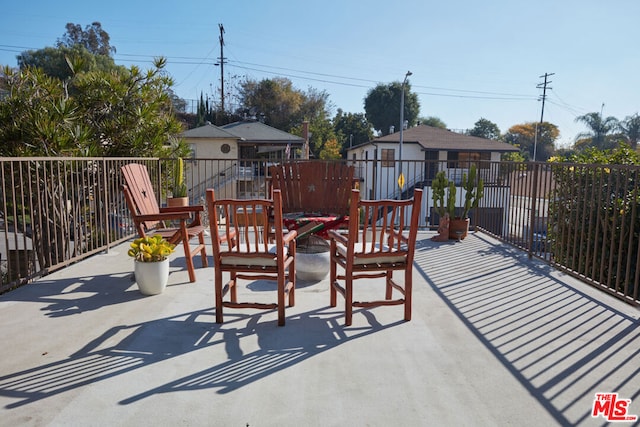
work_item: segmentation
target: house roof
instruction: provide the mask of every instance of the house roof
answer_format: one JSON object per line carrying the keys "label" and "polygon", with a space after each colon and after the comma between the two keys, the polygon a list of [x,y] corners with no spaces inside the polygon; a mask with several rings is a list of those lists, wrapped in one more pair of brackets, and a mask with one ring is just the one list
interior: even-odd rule
{"label": "house roof", "polygon": [[[510,144],[498,141],[466,135],[439,128],[423,125],[419,125],[407,129],[403,131],[403,143],[418,143],[424,150],[473,151],[489,151],[500,152],[517,151],[519,149]],[[373,140],[370,143],[394,142],[399,143],[399,131]]]}
{"label": "house roof", "polygon": [[223,129],[212,124],[209,123],[202,126],[185,131],[181,133],[181,137],[192,138],[226,138],[239,139],[240,137]]}
{"label": "house roof", "polygon": [[305,143],[303,138],[280,130],[269,126],[263,123],[256,121],[241,121],[228,124],[221,127],[222,129],[235,135],[241,138],[244,143],[249,143],[295,144],[301,144]]}

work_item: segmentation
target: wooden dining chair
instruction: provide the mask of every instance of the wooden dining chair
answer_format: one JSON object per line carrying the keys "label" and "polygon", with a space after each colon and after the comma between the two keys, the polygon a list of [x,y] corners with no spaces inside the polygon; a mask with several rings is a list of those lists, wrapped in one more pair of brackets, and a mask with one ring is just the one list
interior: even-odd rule
{"label": "wooden dining chair", "polygon": [[[288,295],[288,306],[295,305],[295,277],[296,231],[282,232],[282,198],[279,190],[273,191],[273,199],[215,199],[214,189],[207,189],[206,197],[213,251],[216,318],[216,323],[223,323],[223,307],[236,308],[278,309],[278,326],[285,326],[285,304]],[[238,280],[268,280],[276,282],[277,303],[252,302],[238,302]],[[270,240],[270,219],[271,215],[275,224],[280,224],[279,231],[273,235],[273,244]],[[221,240],[221,236],[235,236],[235,246],[226,244]],[[223,273],[229,274],[229,281],[223,285]],[[227,293],[230,293],[229,301],[223,300]]]}
{"label": "wooden dining chair", "polygon": [[[404,320],[411,321],[413,260],[422,198],[422,190],[416,189],[412,198],[404,200],[361,200],[359,190],[352,190],[350,201],[350,215],[353,219],[359,216],[360,221],[350,221],[347,234],[336,230],[330,230],[330,306],[336,307],[338,291],[345,299],[345,326],[352,325],[353,307],[367,308],[386,305],[404,305]],[[367,285],[366,281],[375,278],[385,278],[385,298],[371,301],[354,301],[354,282],[361,279],[361,288]],[[398,281],[393,277],[394,271],[401,271],[402,281]],[[399,293],[399,297],[394,299],[394,292]],[[343,270],[338,274],[338,264]]]}
{"label": "wooden dining chair", "polygon": [[[154,192],[146,166],[142,164],[132,163],[120,168],[125,182],[121,187],[138,235],[142,237],[151,234],[160,234],[170,242],[174,244],[182,243],[184,251],[189,278],[192,283],[196,281],[193,259],[196,255],[200,254],[203,268],[208,266],[204,235],[205,227],[201,221],[201,214],[204,210],[203,206],[160,207]],[[189,243],[193,239],[197,239],[197,243],[193,246]],[[178,226],[169,226],[170,223],[176,223]]]}

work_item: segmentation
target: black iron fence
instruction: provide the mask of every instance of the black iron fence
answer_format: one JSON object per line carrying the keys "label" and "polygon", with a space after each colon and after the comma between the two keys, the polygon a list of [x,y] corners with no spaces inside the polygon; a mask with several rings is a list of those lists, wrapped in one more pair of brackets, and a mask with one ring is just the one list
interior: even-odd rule
{"label": "black iron fence", "polygon": [[[592,165],[557,163],[476,162],[479,177],[484,181],[484,195],[479,206],[470,213],[472,227],[490,234],[554,265],[597,287],[634,304],[639,302],[640,220],[639,167],[616,165]],[[1,173],[0,180],[0,292],[4,292],[31,279],[103,251],[134,236],[134,229],[120,189],[122,178],[119,168],[126,163],[137,162],[147,165],[159,203],[164,204],[171,191],[173,159],[142,158],[0,158]],[[348,160],[354,168],[362,198],[407,198],[417,187],[425,190],[420,225],[423,229],[436,229],[439,219],[431,198],[430,184],[439,170],[458,187],[470,164],[432,161],[403,161],[402,167],[396,162]],[[213,187],[218,197],[252,198],[269,196],[269,162],[265,160],[191,159],[184,164],[190,204],[204,204],[205,189]],[[462,206],[465,193],[458,188],[456,206]],[[400,169],[404,179],[402,190],[399,184]]]}

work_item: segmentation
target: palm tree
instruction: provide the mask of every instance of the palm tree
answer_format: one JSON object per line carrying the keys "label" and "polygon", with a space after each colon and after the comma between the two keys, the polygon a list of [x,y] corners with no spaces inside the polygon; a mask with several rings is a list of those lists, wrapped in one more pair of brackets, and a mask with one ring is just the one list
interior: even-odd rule
{"label": "palm tree", "polygon": [[620,130],[632,149],[636,150],[638,142],[640,139],[640,117],[637,112],[634,116],[627,116],[620,124]]}
{"label": "palm tree", "polygon": [[614,117],[610,116],[603,120],[601,113],[593,112],[577,117],[575,122],[583,122],[591,131],[579,133],[576,137],[577,144],[584,146],[592,146],[602,150],[609,148],[613,148],[613,142],[609,136],[613,132],[619,128],[619,121]]}

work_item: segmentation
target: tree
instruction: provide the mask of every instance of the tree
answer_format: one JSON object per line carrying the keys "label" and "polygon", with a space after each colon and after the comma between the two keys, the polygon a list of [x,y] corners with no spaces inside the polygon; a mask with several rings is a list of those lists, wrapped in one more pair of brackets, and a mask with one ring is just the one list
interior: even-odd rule
{"label": "tree", "polygon": [[[389,134],[392,125],[395,131],[399,131],[400,127],[400,105],[402,90],[402,82],[394,82],[390,84],[380,84],[369,91],[364,101],[364,106],[366,117],[373,127],[384,135]],[[413,126],[416,122],[419,113],[420,107],[417,94],[411,92],[411,87],[409,81],[405,85],[404,115],[403,115],[409,126]]]}
{"label": "tree", "polygon": [[[6,66],[3,71],[7,94],[0,101],[0,156],[69,156],[115,157],[136,156],[160,157],[166,154],[165,143],[173,141],[182,129],[174,114],[169,90],[173,81],[162,72],[166,62],[162,57],[154,61],[155,68],[144,72],[135,67],[128,69],[117,67],[110,70],[88,67],[83,57],[63,56],[71,73],[61,78],[49,75],[44,67],[26,66],[21,70],[13,70]],[[14,208],[22,211],[31,218],[46,217],[53,227],[44,227],[39,223],[32,223],[32,242],[40,266],[43,270],[62,261],[66,252],[79,251],[88,239],[77,234],[73,247],[69,247],[67,238],[71,231],[71,218],[81,218],[83,214],[89,214],[89,205],[78,204],[70,212],[67,201],[73,198],[80,199],[99,192],[96,184],[99,180],[79,180],[75,167],[65,168],[59,180],[44,179],[52,174],[49,168],[63,169],[62,163],[53,159],[49,162],[25,162],[26,171],[16,171],[16,181],[32,187],[26,194],[34,195],[31,201],[17,200]],[[83,47],[75,46],[71,48],[61,47],[56,51],[87,51]],[[102,173],[98,164],[90,173]],[[32,178],[27,182],[19,178],[23,174]],[[188,149],[182,141],[175,144]],[[13,185],[11,179],[4,185]],[[120,173],[113,169],[109,173]],[[87,54],[89,59],[96,55]]]}
{"label": "tree", "polygon": [[638,142],[640,139],[640,117],[637,112],[636,114],[631,116],[627,116],[619,125],[624,138],[633,150],[637,149]]}
{"label": "tree", "polygon": [[310,88],[305,92],[294,88],[290,80],[278,77],[273,79],[265,79],[259,82],[251,80],[244,81],[239,89],[241,104],[241,109],[247,112],[252,116],[261,117],[266,124],[281,130],[302,136],[302,121],[308,121],[311,134],[310,143],[310,151],[313,156],[318,157],[326,142],[336,137],[333,127],[328,117],[329,111],[328,96],[326,92]]}
{"label": "tree", "polygon": [[29,69],[22,71],[12,70],[6,67],[4,71],[9,95],[0,102],[0,142],[0,155],[5,156],[59,156],[76,150],[85,142],[88,131],[78,121],[78,106],[74,99],[66,96],[66,85],[61,81],[44,73],[41,69]]}
{"label": "tree", "polygon": [[526,160],[522,153],[520,152],[506,152],[501,155],[501,161],[521,162],[525,162]]}
{"label": "tree", "polygon": [[338,140],[343,141],[343,158],[346,154],[346,149],[369,141],[373,139],[373,131],[364,114],[360,113],[345,113],[339,108],[337,113],[333,120],[333,126],[338,139]]}
{"label": "tree", "polygon": [[182,98],[178,97],[175,93],[172,88],[168,87],[167,89],[167,93],[168,93],[171,99],[173,107],[177,113],[184,113],[186,112],[187,102]]}
{"label": "tree", "polygon": [[261,81],[247,80],[242,83],[239,91],[243,108],[250,112],[250,115],[263,117],[266,124],[281,130],[289,131],[293,125],[301,122],[301,112],[305,97],[303,92],[294,88],[292,82],[285,78],[277,77],[272,79],[265,79]]}
{"label": "tree", "polygon": [[108,71],[125,68],[117,66],[111,57],[91,54],[87,49],[79,45],[76,45],[71,47],[63,46],[55,48],[53,47],[47,47],[42,49],[25,51],[17,56],[18,67],[22,70],[30,67],[42,69],[47,75],[63,80],[70,78],[74,74],[82,71],[99,70]]}
{"label": "tree", "polygon": [[116,52],[116,48],[110,45],[110,36],[101,26],[100,22],[96,21],[89,25],[83,30],[79,24],[66,23],[66,34],[57,40],[57,47],[67,47],[71,48],[77,46],[81,46],[91,53],[95,55],[111,56],[111,54]]}
{"label": "tree", "polygon": [[196,126],[204,126],[207,122],[212,123],[214,122],[214,111],[210,108],[208,100],[205,102],[203,93],[201,91],[200,99],[197,108],[197,119]]}
{"label": "tree", "polygon": [[[560,134],[557,126],[548,122],[539,123],[535,122],[529,122],[512,126],[504,136],[504,141],[520,148],[521,154],[528,160],[533,160],[535,150],[535,161],[545,161],[551,157],[555,150],[555,142]],[[538,134],[536,139],[536,129]]]}
{"label": "tree", "polygon": [[428,116],[430,117],[419,118],[418,120],[419,124],[421,124],[437,128],[443,129],[447,129],[447,125],[439,118],[434,116]]}
{"label": "tree", "polygon": [[333,138],[326,141],[324,145],[319,154],[319,158],[324,160],[333,159],[341,159],[340,149],[340,145],[336,139]]}
{"label": "tree", "polygon": [[486,119],[482,118],[475,123],[474,127],[467,133],[471,136],[474,136],[494,140],[499,140],[501,135],[499,127],[494,123]]}
{"label": "tree", "polygon": [[163,73],[166,62],[165,58],[155,58],[154,63],[155,68],[143,72],[137,66],[132,66],[127,73],[106,73],[97,71],[80,74],[74,78],[73,87],[77,91],[76,100],[81,107],[80,116],[91,132],[90,144],[85,145],[85,151],[95,156],[158,156],[164,152],[164,145],[181,132],[182,128],[174,114],[171,97],[168,92],[173,83],[172,79]]}
{"label": "tree", "polygon": [[[335,140],[338,145],[338,151],[342,151],[342,145],[338,141],[331,121],[323,117],[316,117],[309,121],[310,136],[309,140],[310,152],[310,157],[319,158],[327,142]],[[293,128],[290,132],[295,135],[302,136],[302,122],[301,124]]]}
{"label": "tree", "polygon": [[173,112],[171,100],[168,92],[173,80],[161,73],[166,63],[163,58],[157,58],[154,69],[143,72],[134,66],[125,71],[109,72],[98,70],[76,73],[68,80],[64,81],[47,75],[42,70],[29,68],[19,72],[5,69],[9,94],[0,104],[0,139],[4,142],[0,149],[0,154],[7,156],[55,156],[59,155],[90,156],[161,156],[164,152],[164,144],[176,137],[182,129]]}
{"label": "tree", "polygon": [[[636,214],[640,209],[640,200],[637,195],[638,181],[637,168],[630,168],[626,165],[640,165],[640,155],[625,144],[621,144],[616,148],[609,150],[600,150],[590,147],[566,160],[571,166],[562,165],[562,159],[555,159],[559,164],[551,166],[555,183],[554,191],[549,200],[549,235],[555,260],[576,272],[587,277],[610,277],[611,289],[633,295],[634,277],[638,277],[636,262],[627,263],[637,258],[640,239],[637,232],[640,228],[640,216]],[[626,272],[610,266],[622,265],[630,266]],[[576,235],[581,236],[577,247],[575,242]],[[607,167],[592,167],[593,164],[601,164]],[[610,263],[600,262],[607,259]]]}
{"label": "tree", "polygon": [[298,116],[294,118],[296,122],[304,120],[308,120],[312,121],[315,119],[324,120],[328,120],[331,111],[333,107],[329,101],[329,96],[327,92],[318,90],[314,88],[309,87],[306,92],[303,92],[303,99]]}
{"label": "tree", "polygon": [[576,137],[576,148],[583,149],[590,147],[594,147],[601,150],[615,147],[616,143],[615,139],[611,134],[619,128],[619,121],[614,117],[610,116],[606,118],[602,117],[601,113],[593,112],[577,117],[575,121],[584,123],[589,129],[589,131],[579,133]]}

